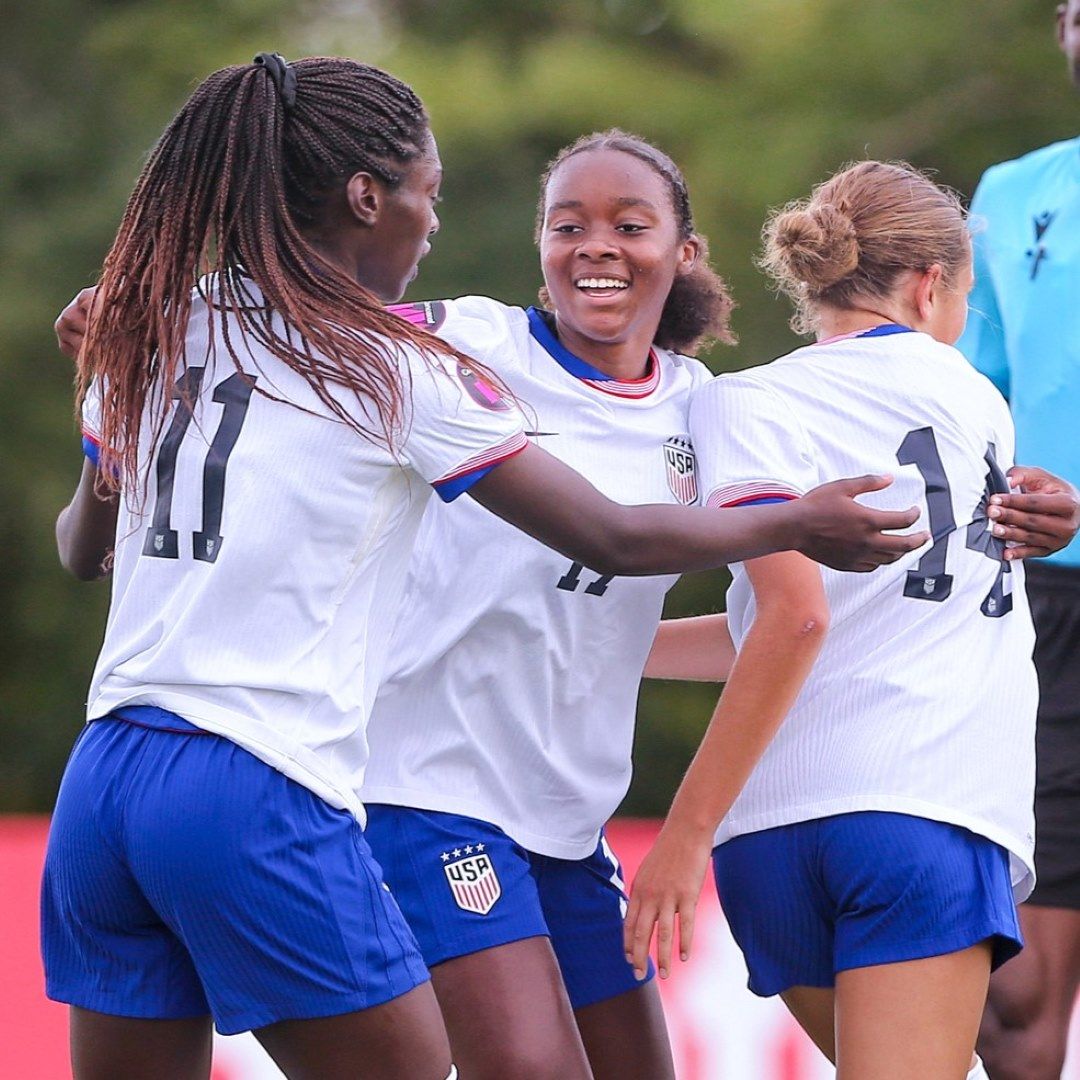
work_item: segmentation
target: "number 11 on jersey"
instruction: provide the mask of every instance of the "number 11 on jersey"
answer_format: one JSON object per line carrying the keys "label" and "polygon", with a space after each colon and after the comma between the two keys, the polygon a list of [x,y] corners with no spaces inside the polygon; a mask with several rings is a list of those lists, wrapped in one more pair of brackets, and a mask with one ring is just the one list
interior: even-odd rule
{"label": "number 11 on jersey", "polygon": [[[256,379],[236,372],[214,387],[212,401],[224,405],[223,414],[208,449],[203,468],[202,491],[202,529],[192,534],[193,556],[196,560],[213,563],[217,559],[223,538],[220,532],[223,512],[225,474],[228,460],[237,442],[247,411]],[[145,538],[142,554],[149,557],[179,559],[179,533],[170,526],[176,465],[181,443],[192,419],[192,405],[200,390],[205,368],[195,367],[188,369],[176,382],[172,398],[178,402],[168,429],[159,446],[156,467],[157,488],[151,523]]]}

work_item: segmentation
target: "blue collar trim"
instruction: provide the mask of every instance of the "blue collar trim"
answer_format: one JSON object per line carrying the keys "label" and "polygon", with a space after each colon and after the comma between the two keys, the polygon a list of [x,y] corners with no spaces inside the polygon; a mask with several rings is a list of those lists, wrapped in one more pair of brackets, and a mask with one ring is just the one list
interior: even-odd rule
{"label": "blue collar trim", "polygon": [[884,324],[858,334],[857,338],[880,337],[889,336],[902,333],[914,332],[912,328],[898,324]]}
{"label": "blue collar trim", "polygon": [[614,377],[592,366],[578,357],[563,346],[549,325],[544,312],[534,307],[529,307],[527,311],[530,333],[545,350],[568,372],[578,378],[594,381],[616,381]]}

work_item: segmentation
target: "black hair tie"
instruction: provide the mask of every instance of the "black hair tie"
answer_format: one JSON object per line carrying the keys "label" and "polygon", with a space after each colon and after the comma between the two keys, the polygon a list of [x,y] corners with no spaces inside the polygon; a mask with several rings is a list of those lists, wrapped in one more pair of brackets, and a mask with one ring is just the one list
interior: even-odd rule
{"label": "black hair tie", "polygon": [[263,67],[270,76],[281,99],[285,110],[288,111],[295,107],[296,101],[297,79],[295,71],[285,60],[281,54],[261,52],[254,57],[253,63]]}

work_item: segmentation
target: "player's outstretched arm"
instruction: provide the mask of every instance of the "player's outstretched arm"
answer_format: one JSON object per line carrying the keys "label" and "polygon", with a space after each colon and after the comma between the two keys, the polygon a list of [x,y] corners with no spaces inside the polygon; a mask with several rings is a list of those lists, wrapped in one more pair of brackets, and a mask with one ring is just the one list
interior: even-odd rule
{"label": "player's outstretched arm", "polygon": [[735,648],[730,635],[726,613],[665,620],[659,626],[643,672],[643,678],[687,681],[726,682],[736,658]]}
{"label": "player's outstretched arm", "polygon": [[96,580],[107,576],[106,561],[114,546],[119,499],[115,496],[103,498],[96,492],[97,467],[90,460],[84,460],[79,483],[70,503],[60,512],[56,524],[56,539],[61,565],[79,580]]}
{"label": "player's outstretched arm", "polygon": [[624,506],[607,499],[575,471],[535,446],[530,446],[477,481],[469,491],[483,506],[556,550],[598,572],[626,576],[674,573],[707,569],[786,550],[795,550],[834,569],[864,571],[892,562],[928,541],[928,534],[889,535],[887,531],[905,528],[917,521],[918,510],[878,511],[855,502],[856,495],[888,487],[891,478],[874,476],[839,481],[816,488],[801,499],[775,505],[719,510],[658,505]]}
{"label": "player's outstretched arm", "polygon": [[993,495],[988,513],[993,524],[994,535],[1017,546],[1006,549],[1005,558],[1012,559],[1047,556],[1067,546],[1080,530],[1080,494],[1072,484],[1040,468],[1018,465],[1009,470],[1008,477],[1011,486],[1021,489],[1017,494]]}
{"label": "player's outstretched arm", "polygon": [[757,612],[701,745],[677,793],[661,833],[633,879],[624,926],[624,949],[639,979],[644,977],[654,929],[657,941],[657,960],[661,978],[669,975],[677,927],[681,959],[689,959],[697,905],[717,826],[726,814],[792,706],[824,643],[828,622],[828,607],[818,567],[798,554],[783,553],[745,564],[755,592]]}

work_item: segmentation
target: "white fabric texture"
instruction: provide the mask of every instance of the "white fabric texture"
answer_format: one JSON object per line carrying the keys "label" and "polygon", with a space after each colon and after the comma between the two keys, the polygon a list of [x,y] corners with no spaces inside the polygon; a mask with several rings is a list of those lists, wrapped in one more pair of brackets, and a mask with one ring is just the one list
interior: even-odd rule
{"label": "white fabric texture", "polygon": [[[1031,659],[1034,638],[1019,564],[1006,564],[985,523],[989,477],[995,472],[998,488],[1014,456],[1013,428],[1006,404],[988,380],[973,370],[959,352],[921,333],[906,332],[884,336],[854,337],[806,347],[761,368],[720,378],[696,396],[691,412],[691,432],[698,454],[703,494],[713,506],[733,505],[750,497],[787,497],[826,481],[866,473],[891,473],[895,485],[860,500],[882,508],[922,507],[918,528],[931,528],[941,543],[932,555],[927,547],[866,576],[821,570],[832,621],[821,654],[790,713],[717,832],[716,841],[793,822],[858,810],[895,811],[961,825],[1009,849],[1016,897],[1023,900],[1033,884],[1034,721],[1038,691]],[[740,646],[755,616],[754,593],[743,567],[735,566],[728,601],[731,634]]]}
{"label": "white fabric texture", "polygon": [[[660,618],[664,597],[676,577],[602,579],[468,503],[447,507],[432,502],[426,510],[391,651],[391,667],[377,697],[369,731],[372,753],[363,800],[461,814],[494,823],[528,850],[570,860],[587,857],[595,850],[600,829],[621,801],[629,784],[635,711],[640,677]],[[685,435],[691,391],[713,377],[698,361],[655,349],[652,378],[606,386],[581,367],[574,373],[531,332],[527,312],[476,296],[445,302],[445,319],[435,332],[491,367],[521,400],[535,442],[576,469],[610,498],[626,504],[684,502],[693,458]]]}
{"label": "white fabric texture", "polygon": [[[242,346],[243,366],[258,388],[247,396],[204,300],[196,298],[188,331],[186,384],[192,392],[190,422],[176,400],[155,447],[147,423],[142,424],[140,473],[149,475],[145,499],[126,498],[118,524],[110,614],[89,696],[88,719],[98,718],[121,706],[143,704],[174,711],[199,727],[226,736],[332,804],[363,817],[357,793],[367,758],[366,722],[386,661],[391,625],[399,605],[413,540],[431,491],[428,485],[495,449],[524,445],[518,410],[484,408],[464,389],[452,361],[429,361],[401,346],[398,360],[410,402],[398,455],[360,436],[328,410],[303,379],[250,338]],[[370,403],[338,389],[337,398],[350,414],[372,424]],[[236,318],[229,315],[231,339],[241,340]],[[86,420],[97,422],[91,402]]]}

